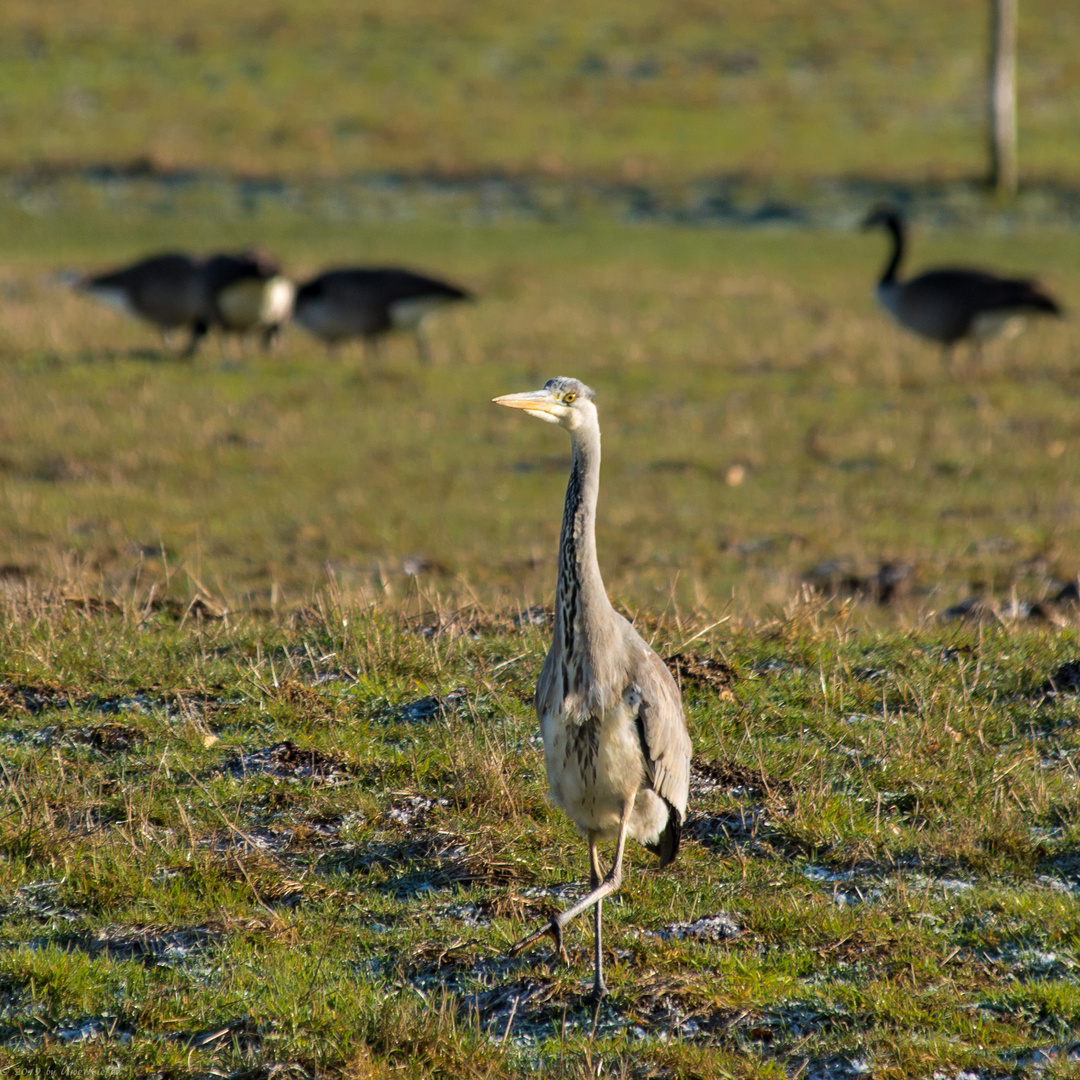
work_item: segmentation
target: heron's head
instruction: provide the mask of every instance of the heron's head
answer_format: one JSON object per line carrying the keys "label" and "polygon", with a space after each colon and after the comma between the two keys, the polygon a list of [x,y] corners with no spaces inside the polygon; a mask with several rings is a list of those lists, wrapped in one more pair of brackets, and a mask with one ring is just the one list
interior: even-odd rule
{"label": "heron's head", "polygon": [[567,377],[556,377],[548,381],[541,390],[501,396],[493,399],[494,403],[512,408],[523,409],[529,414],[549,423],[556,423],[572,431],[587,423],[596,422],[596,409],[593,403],[594,391],[579,380]]}
{"label": "heron's head", "polygon": [[888,205],[882,205],[873,209],[864,220],[861,227],[865,230],[877,227],[898,228],[902,220],[900,213],[895,207]]}

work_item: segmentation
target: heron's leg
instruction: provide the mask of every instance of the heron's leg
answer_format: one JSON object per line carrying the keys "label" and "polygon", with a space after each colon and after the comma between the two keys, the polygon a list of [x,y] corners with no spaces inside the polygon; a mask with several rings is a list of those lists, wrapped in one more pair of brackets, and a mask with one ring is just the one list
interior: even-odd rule
{"label": "heron's leg", "polygon": [[[593,995],[598,1000],[607,995],[607,988],[603,977],[602,942],[602,909],[603,899],[597,901],[594,911],[594,956],[595,978]],[[601,884],[602,876],[598,855],[596,834],[590,830],[589,836],[590,870],[590,888],[594,890]]]}
{"label": "heron's leg", "polygon": [[543,937],[549,934],[553,937],[557,953],[564,958],[563,930],[570,922],[585,911],[597,905],[605,898],[618,890],[622,879],[622,863],[629,822],[634,803],[634,795],[623,806],[613,865],[610,870],[596,886],[584,897],[571,907],[552,918],[549,923],[516,943],[509,951],[509,956],[514,956]]}

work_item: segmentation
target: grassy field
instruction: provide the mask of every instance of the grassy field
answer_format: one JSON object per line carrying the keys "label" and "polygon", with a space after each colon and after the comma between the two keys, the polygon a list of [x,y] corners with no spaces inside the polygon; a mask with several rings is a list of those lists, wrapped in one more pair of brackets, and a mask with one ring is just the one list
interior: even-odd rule
{"label": "grassy field", "polygon": [[[900,335],[870,303],[870,284],[883,256],[880,236],[581,226],[351,225],[284,213],[252,219],[9,213],[0,287],[0,1065],[5,1076],[462,1077],[1022,1077],[1075,1075],[1080,1008],[1080,858],[1075,607],[1055,597],[1080,569],[1076,325],[1049,322],[946,371],[935,351]],[[568,456],[565,435],[495,409],[488,399],[563,373],[596,387],[606,448],[598,536],[608,589],[665,657],[692,651],[714,662],[681,667],[696,756],[687,846],[672,871],[656,874],[641,850],[606,923],[612,1000],[588,1005],[588,933],[573,931],[570,969],[549,963],[544,947],[511,963],[505,948],[584,880],[585,846],[546,801],[530,695],[548,641],[557,531]],[[423,370],[405,339],[369,366],[358,349],[332,360],[296,330],[273,358],[209,348],[190,365],[162,353],[153,333],[69,293],[57,272],[105,265],[179,239],[195,249],[262,240],[299,273],[363,253],[447,273],[482,296],[431,327],[437,365]],[[957,258],[1041,274],[1066,302],[1080,290],[1077,251],[1053,231],[916,234],[915,264]]]}
{"label": "grassy field", "polygon": [[[0,1075],[15,1078],[311,1080],[546,1077],[998,1080],[1080,1076],[1080,666],[1076,583],[1080,565],[1080,369],[1076,320],[1047,321],[952,366],[890,325],[870,299],[884,240],[842,230],[886,182],[918,190],[912,266],[958,261],[1035,274],[1072,310],[1080,287],[1073,204],[1080,148],[1080,8],[1055,0],[1023,0],[1020,30],[1021,162],[1029,185],[1018,203],[993,206],[964,179],[982,174],[984,5],[808,3],[471,3],[140,4],[11,1],[0,12]],[[590,1005],[590,933],[575,926],[566,968],[539,949],[509,961],[508,945],[577,894],[586,876],[586,846],[547,801],[531,694],[548,643],[557,535],[569,453],[565,436],[489,404],[562,373],[595,386],[605,442],[597,541],[608,591],[680,677],[696,755],[683,853],[663,874],[635,848],[621,896],[604,911],[609,1000]],[[162,348],[154,333],[72,293],[65,280],[163,248],[215,250],[265,244],[297,278],[336,262],[400,263],[455,279],[480,297],[432,321],[430,368],[399,338],[371,362],[357,348],[332,358],[296,329],[272,357],[213,342],[191,363]],[[666,225],[697,199],[707,222],[719,175],[729,221],[781,200],[832,231],[695,229]],[[502,171],[529,188],[484,186]]]}
{"label": "grassy field", "polygon": [[[253,6],[225,0],[149,6],[127,0],[38,3],[10,0],[0,12],[0,169],[143,160],[160,169],[206,169],[245,174],[324,175],[392,170],[468,173],[494,170],[680,180],[709,173],[798,176],[958,177],[985,173],[983,108],[987,6],[983,0],[858,4],[845,1],[770,0],[752,5],[679,0],[556,2],[527,7],[501,0],[409,0],[344,5],[326,0]],[[1076,182],[1080,124],[1080,11],[1063,0],[1025,0],[1020,9],[1019,91],[1024,176]]]}
{"label": "grassy field", "polygon": [[[109,594],[154,587],[187,599],[198,582],[229,608],[300,602],[327,579],[359,596],[403,598],[416,586],[406,567],[425,566],[424,582],[492,604],[539,602],[549,594],[568,448],[550,432],[526,427],[487,404],[495,394],[537,386],[553,374],[573,374],[596,386],[604,429],[605,465],[599,536],[610,586],[632,607],[740,614],[786,603],[807,570],[834,561],[844,573],[871,574],[884,562],[911,564],[916,603],[940,607],[979,590],[1006,597],[1016,584],[1033,600],[1075,576],[1078,521],[1075,330],[1068,321],[1033,325],[1021,339],[994,345],[978,370],[961,354],[959,371],[944,371],[936,351],[900,334],[871,304],[870,283],[884,254],[880,236],[578,227],[344,226],[286,217],[260,223],[258,234],[299,274],[363,251],[372,261],[402,261],[455,276],[483,298],[432,327],[437,366],[422,371],[408,339],[392,341],[383,362],[366,369],[359,350],[334,361],[296,329],[278,357],[223,355],[213,344],[193,366],[162,355],[153,332],[94,305],[54,282],[57,268],[88,268],[175,241],[177,224],[153,218],[126,227],[139,236],[128,249],[104,246],[115,219],[25,220],[1,282],[7,297],[0,325],[1,460],[0,561],[37,585],[86,575]],[[1080,263],[1054,232],[997,236],[918,234],[915,262],[965,258],[1022,271],[1042,267],[1047,285],[1066,299],[1080,291]],[[253,227],[207,221],[186,231],[191,245],[251,239]]]}
{"label": "grassy field", "polygon": [[[584,844],[545,802],[530,697],[549,631],[478,607],[405,620],[399,608],[346,605],[331,596],[284,619],[188,619],[134,605],[107,615],[40,598],[6,600],[2,635],[5,660],[0,837],[0,1064],[6,1076],[459,1077],[785,1077],[1075,1077],[1080,1004],[1080,933],[1076,697],[1045,692],[1045,677],[1076,656],[1075,633],[998,623],[871,631],[857,612],[796,603],[775,619],[704,633],[692,647],[715,658],[713,685],[683,681],[696,754],[687,844],[675,868],[658,875],[636,850],[621,899],[606,914],[610,1000],[590,1006],[587,931],[570,935],[571,967],[549,962],[546,948],[509,962],[508,944],[572,894],[584,875]],[[668,654],[706,624],[649,621],[655,646]]]}

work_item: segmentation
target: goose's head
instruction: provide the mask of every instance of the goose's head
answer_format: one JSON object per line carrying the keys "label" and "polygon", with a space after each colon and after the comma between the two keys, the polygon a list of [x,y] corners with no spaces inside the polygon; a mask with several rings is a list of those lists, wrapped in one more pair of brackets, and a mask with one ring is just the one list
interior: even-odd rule
{"label": "goose's head", "polygon": [[903,226],[903,220],[901,214],[894,206],[882,205],[873,209],[863,221],[861,227],[865,230],[877,227],[882,227],[898,232]]}

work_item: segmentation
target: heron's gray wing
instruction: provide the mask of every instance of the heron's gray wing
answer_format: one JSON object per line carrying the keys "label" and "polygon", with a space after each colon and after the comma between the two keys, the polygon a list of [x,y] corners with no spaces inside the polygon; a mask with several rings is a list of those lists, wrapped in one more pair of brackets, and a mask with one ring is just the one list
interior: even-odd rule
{"label": "heron's gray wing", "polygon": [[641,641],[631,663],[631,679],[641,697],[638,715],[638,725],[652,788],[669,804],[677,810],[681,821],[685,815],[688,797],[691,744],[684,717],[678,688],[671,674],[655,652]]}

